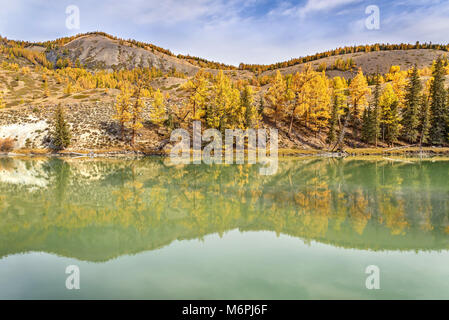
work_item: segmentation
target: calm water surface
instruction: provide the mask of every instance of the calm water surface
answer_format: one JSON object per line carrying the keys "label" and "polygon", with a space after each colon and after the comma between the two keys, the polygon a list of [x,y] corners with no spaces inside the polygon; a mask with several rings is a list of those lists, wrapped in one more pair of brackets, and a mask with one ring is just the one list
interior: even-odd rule
{"label": "calm water surface", "polygon": [[[338,159],[312,158],[281,160],[276,176],[260,176],[257,166],[242,165],[216,166],[197,165],[173,166],[160,157],[137,160],[57,159],[38,158],[32,159],[0,158],[0,299],[53,298],[237,299],[380,299],[449,298],[449,162],[442,159],[395,161],[391,159]],[[380,268],[380,290],[367,290],[365,268],[373,264]],[[65,268],[76,264],[80,269],[80,290],[67,290]]]}

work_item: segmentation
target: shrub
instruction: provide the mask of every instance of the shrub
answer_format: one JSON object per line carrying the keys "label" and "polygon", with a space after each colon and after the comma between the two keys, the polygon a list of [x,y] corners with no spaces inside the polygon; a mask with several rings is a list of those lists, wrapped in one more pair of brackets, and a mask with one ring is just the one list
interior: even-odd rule
{"label": "shrub", "polygon": [[3,138],[5,139],[0,139],[0,151],[3,152],[9,152],[13,150],[15,141],[11,138]]}

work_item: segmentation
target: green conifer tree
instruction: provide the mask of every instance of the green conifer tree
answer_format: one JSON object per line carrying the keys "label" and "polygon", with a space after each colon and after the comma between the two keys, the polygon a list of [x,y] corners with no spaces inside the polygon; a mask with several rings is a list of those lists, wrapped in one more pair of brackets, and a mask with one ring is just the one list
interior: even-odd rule
{"label": "green conifer tree", "polygon": [[245,112],[245,127],[248,128],[253,128],[258,125],[258,122],[260,118],[257,106],[254,103],[254,96],[252,88],[248,85],[246,85],[242,91],[240,95],[240,99],[242,108],[244,108]]}
{"label": "green conifer tree", "polygon": [[329,121],[329,130],[327,138],[327,142],[330,144],[334,144],[337,140],[337,134],[339,117],[338,110],[338,99],[336,95],[334,95],[331,113],[331,117]]}
{"label": "green conifer tree", "polygon": [[71,136],[68,124],[67,124],[62,106],[59,104],[56,110],[54,117],[53,130],[51,131],[51,135],[53,139],[53,143],[54,147],[58,150],[62,150],[68,147],[70,143]]}
{"label": "green conifer tree", "polygon": [[444,143],[447,137],[447,127],[448,109],[446,104],[447,98],[447,93],[444,87],[445,77],[445,72],[444,68],[443,61],[440,56],[435,64],[435,68],[433,72],[433,79],[430,90],[431,100],[430,110],[431,112],[430,141],[434,144],[440,144]]}
{"label": "green conifer tree", "polygon": [[405,107],[403,112],[402,127],[402,135],[407,142],[414,143],[418,140],[419,134],[419,128],[420,120],[419,122],[420,104],[420,97],[422,86],[419,77],[417,66],[415,65],[412,72],[406,91],[407,90],[405,98]]}
{"label": "green conifer tree", "polygon": [[367,143],[371,143],[373,140],[373,132],[372,130],[373,126],[372,107],[370,106],[366,108],[365,108],[363,112],[362,119],[362,140]]}
{"label": "green conifer tree", "polygon": [[371,122],[371,127],[370,127],[372,137],[374,140],[375,146],[377,147],[379,136],[380,138],[380,119],[381,115],[380,100],[381,90],[379,77],[380,77],[379,73],[377,73],[375,77],[375,85],[373,99],[373,110],[372,110],[370,122]]}
{"label": "green conifer tree", "polygon": [[431,123],[430,122],[431,117],[430,110],[430,106],[428,97],[426,95],[422,95],[421,100],[420,109],[420,113],[419,117],[420,121],[420,146],[424,143],[428,143],[429,139],[429,132]]}

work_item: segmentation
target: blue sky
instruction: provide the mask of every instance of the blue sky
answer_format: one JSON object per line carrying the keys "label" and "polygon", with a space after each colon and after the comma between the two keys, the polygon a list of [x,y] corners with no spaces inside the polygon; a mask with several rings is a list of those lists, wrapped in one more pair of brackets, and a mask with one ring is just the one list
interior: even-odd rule
{"label": "blue sky", "polygon": [[[0,0],[2,9],[0,13],[0,34],[9,38],[34,41],[51,39],[83,32],[99,30],[124,38],[130,38],[155,44],[176,53],[191,54],[213,60],[237,65],[241,62],[250,63],[273,63],[346,45],[380,43],[417,42],[449,43],[449,1],[429,0],[402,1],[324,0],[275,1],[261,0],[231,1],[219,0],[114,0],[105,1],[69,0]],[[365,26],[367,5],[377,5],[380,10],[380,30],[368,30]],[[68,30],[65,25],[67,5],[77,5],[80,10],[80,30]]]}

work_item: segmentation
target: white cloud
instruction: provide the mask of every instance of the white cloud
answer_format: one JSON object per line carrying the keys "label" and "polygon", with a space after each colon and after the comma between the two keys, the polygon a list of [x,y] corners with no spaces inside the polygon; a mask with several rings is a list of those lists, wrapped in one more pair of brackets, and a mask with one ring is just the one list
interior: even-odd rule
{"label": "white cloud", "polygon": [[[427,0],[406,1],[372,0],[304,0],[299,3],[295,0],[286,0],[275,3],[270,0],[127,0],[98,0],[93,8],[91,1],[77,0],[81,13],[81,32],[100,30],[125,38],[129,38],[152,43],[171,50],[175,53],[187,53],[217,61],[235,64],[242,62],[249,63],[273,63],[346,45],[356,45],[377,42],[413,42],[418,41],[447,42],[447,32],[449,28],[449,1]],[[72,4],[74,0],[61,0],[56,3],[43,0],[20,0],[12,1],[0,0],[4,4],[0,13],[0,34],[11,38],[29,40],[47,40],[71,34],[65,27],[65,5]],[[364,26],[365,15],[364,4],[377,4],[381,10],[381,29],[374,31],[367,30]]]}
{"label": "white cloud", "polygon": [[308,0],[305,5],[301,6],[294,6],[287,2],[282,3],[275,9],[268,14],[273,15],[296,16],[298,17],[305,18],[308,14],[323,11],[329,11],[336,8],[353,3],[359,2],[362,0]]}
{"label": "white cloud", "polygon": [[190,1],[178,0],[150,1],[140,0],[129,0],[127,1],[115,0],[108,3],[105,9],[110,14],[117,15],[142,25],[149,24],[154,24],[171,25],[184,22],[199,22],[206,19],[211,20],[222,20],[231,18],[238,14],[238,9],[244,7],[238,1],[212,0],[188,0]]}
{"label": "white cloud", "polygon": [[412,38],[415,40],[438,41],[443,43],[447,43],[447,32],[449,29],[449,19],[447,18],[449,14],[449,2],[437,2],[433,1],[431,6],[425,8],[421,7],[413,10],[405,10],[405,6],[396,14],[391,16],[384,20],[385,27],[398,33],[404,36],[404,38]]}
{"label": "white cloud", "polygon": [[338,7],[349,4],[358,2],[361,0],[308,0],[305,6],[298,9],[298,12],[301,17],[305,17],[308,13],[319,11],[326,11],[331,10]]}

